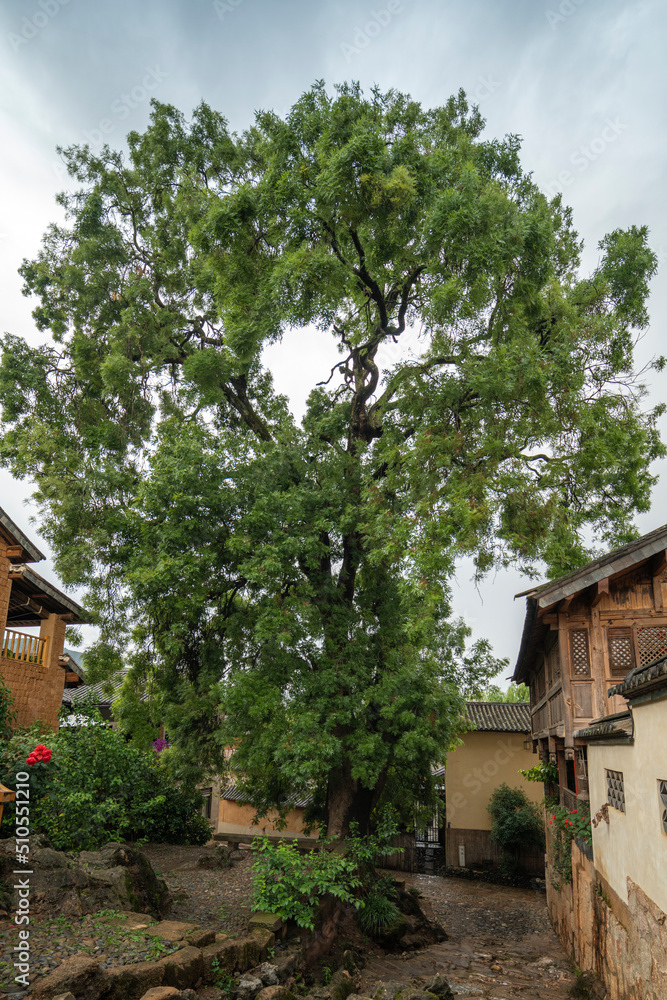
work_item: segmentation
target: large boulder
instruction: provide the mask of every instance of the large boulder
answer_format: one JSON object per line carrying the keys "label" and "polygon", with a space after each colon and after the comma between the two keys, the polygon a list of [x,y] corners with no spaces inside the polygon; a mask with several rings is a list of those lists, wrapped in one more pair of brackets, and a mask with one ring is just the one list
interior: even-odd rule
{"label": "large boulder", "polygon": [[78,859],[78,865],[83,867],[93,878],[113,887],[123,905],[118,906],[119,909],[151,914],[158,919],[166,914],[171,907],[171,897],[165,882],[157,877],[148,859],[141,851],[116,843],[108,843],[99,850],[92,852],[81,852]]}
{"label": "large boulder", "polygon": [[[111,842],[98,851],[82,853],[78,856],[57,851],[46,845],[41,846],[30,854],[30,887],[31,915],[43,918],[59,916],[76,917],[105,908],[146,913],[158,919],[167,913],[171,905],[171,897],[165,883],[157,877],[145,855],[138,850]],[[13,885],[16,880],[12,874],[15,863],[15,842],[3,840],[0,844],[0,883],[4,882],[6,895],[11,898]],[[16,907],[18,899],[12,898],[12,908]]]}
{"label": "large boulder", "polygon": [[83,953],[79,953],[65,960],[55,969],[42,979],[38,980],[30,994],[31,1000],[51,1000],[68,992],[73,993],[75,997],[84,997],[88,1000],[99,1000],[104,992],[105,978],[98,962]]}
{"label": "large boulder", "polygon": [[104,971],[104,985],[102,995],[102,1000],[138,1000],[150,989],[158,988],[163,984],[165,976],[165,967],[158,962],[140,962],[121,966],[114,966]]}

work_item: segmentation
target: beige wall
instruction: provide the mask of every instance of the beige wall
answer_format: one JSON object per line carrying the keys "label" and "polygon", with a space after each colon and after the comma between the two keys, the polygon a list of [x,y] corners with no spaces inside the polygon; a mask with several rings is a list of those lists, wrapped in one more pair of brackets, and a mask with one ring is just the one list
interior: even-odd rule
{"label": "beige wall", "polygon": [[[624,897],[620,897],[573,841],[572,846],[572,883],[555,890],[547,871],[547,904],[552,924],[564,948],[582,971],[592,970],[602,979],[607,989],[609,1000],[664,1000],[667,996],[667,921],[665,913],[629,877]],[[553,833],[547,824],[547,855],[553,857]]]}
{"label": "beige wall", "polygon": [[523,789],[531,801],[539,804],[544,797],[543,784],[527,781],[517,771],[535,766],[538,761],[537,756],[523,746],[524,734],[473,731],[462,735],[463,744],[450,753],[447,758],[445,775],[447,822],[452,828],[475,830],[491,830],[491,822],[487,807],[492,791],[502,783],[507,783],[510,787]]}
{"label": "beige wall", "polygon": [[[274,835],[308,837],[303,830],[303,810],[299,809],[292,810],[286,815],[287,826],[279,831],[274,824],[277,818],[275,813],[261,819],[257,825],[253,825],[252,821],[256,810],[249,804],[236,802],[220,798],[219,803],[218,820],[216,832],[221,835],[226,834],[247,837],[263,836],[265,833]],[[317,835],[313,832],[309,837],[313,840],[317,839]]]}
{"label": "beige wall", "polygon": [[637,884],[663,911],[667,912],[667,835],[663,832],[661,820],[663,808],[659,805],[658,780],[667,780],[667,699],[634,706],[635,729],[633,745],[589,745],[588,756],[591,813],[595,814],[607,800],[606,769],[623,772],[626,812],[609,807],[609,825],[602,821],[593,831],[593,841],[595,866],[623,901],[628,899],[628,878]]}

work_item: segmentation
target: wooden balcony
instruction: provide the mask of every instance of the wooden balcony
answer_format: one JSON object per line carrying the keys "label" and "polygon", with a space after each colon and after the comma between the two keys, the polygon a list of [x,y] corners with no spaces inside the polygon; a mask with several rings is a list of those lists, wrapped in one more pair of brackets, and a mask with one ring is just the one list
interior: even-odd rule
{"label": "wooden balcony", "polygon": [[45,665],[48,661],[48,637],[42,638],[13,630],[5,629],[0,656],[10,659],[15,659],[20,661]]}

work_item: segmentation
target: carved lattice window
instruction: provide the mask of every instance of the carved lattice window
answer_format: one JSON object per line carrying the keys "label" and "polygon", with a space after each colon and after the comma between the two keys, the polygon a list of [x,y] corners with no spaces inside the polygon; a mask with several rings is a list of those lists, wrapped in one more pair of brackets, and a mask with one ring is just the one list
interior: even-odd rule
{"label": "carved lattice window", "polygon": [[663,832],[667,835],[667,780],[659,780],[659,795],[660,801],[661,819]]}
{"label": "carved lattice window", "polygon": [[667,654],[667,627],[663,626],[651,627],[638,628],[637,633],[637,640],[639,652],[640,665],[644,666]]}
{"label": "carved lattice window", "polygon": [[616,809],[624,813],[626,812],[625,803],[623,773],[614,770],[606,769],[607,791],[607,802]]}
{"label": "carved lattice window", "polygon": [[590,676],[590,666],[588,640],[588,634],[586,630],[574,630],[570,632],[570,643],[571,651],[572,671],[575,676]]}
{"label": "carved lattice window", "polygon": [[634,648],[631,628],[617,628],[608,630],[608,643],[610,672],[612,677],[625,677],[634,666]]}

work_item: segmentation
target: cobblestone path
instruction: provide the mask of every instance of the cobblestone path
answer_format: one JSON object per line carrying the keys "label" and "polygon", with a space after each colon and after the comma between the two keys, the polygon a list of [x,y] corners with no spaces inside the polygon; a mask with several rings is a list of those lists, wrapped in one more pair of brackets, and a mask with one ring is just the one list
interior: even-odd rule
{"label": "cobblestone path", "polygon": [[425,909],[430,909],[447,931],[449,940],[414,954],[369,959],[364,970],[361,993],[372,995],[372,985],[379,980],[421,981],[439,972],[446,976],[455,994],[491,1000],[556,1000],[567,997],[577,978],[570,962],[550,927],[544,894],[530,891],[427,875],[406,875],[406,886],[415,885],[423,895],[421,902]]}

